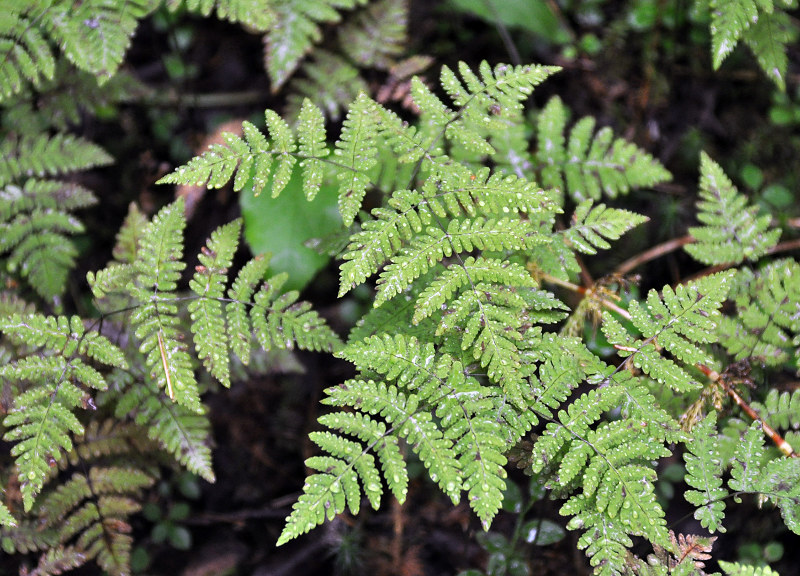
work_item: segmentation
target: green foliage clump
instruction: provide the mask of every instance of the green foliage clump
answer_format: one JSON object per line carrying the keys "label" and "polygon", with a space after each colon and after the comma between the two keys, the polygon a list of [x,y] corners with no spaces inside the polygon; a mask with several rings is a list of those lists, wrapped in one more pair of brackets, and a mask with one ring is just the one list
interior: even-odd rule
{"label": "green foliage clump", "polygon": [[[798,393],[758,390],[751,408],[735,390],[734,369],[759,364],[766,372],[800,368],[800,267],[793,258],[771,259],[783,232],[743,196],[709,155],[701,154],[697,219],[685,251],[699,264],[720,268],[619,304],[610,286],[626,280],[616,277],[579,287],[585,259],[607,250],[648,217],[611,204],[636,189],[658,186],[672,176],[655,157],[586,116],[567,129],[569,111],[556,96],[531,120],[524,103],[559,67],[481,63],[476,69],[462,62],[455,69],[444,65],[435,88],[415,76],[407,84],[415,115],[410,121],[362,90],[347,108],[337,137],[328,133],[325,118],[335,106],[303,99],[294,121],[267,109],[263,131],[250,121],[158,182],[282,195],[296,173],[307,201],[333,183],[345,239],[339,244],[339,299],[360,288],[372,303],[343,343],[317,311],[286,286],[286,274],[270,275],[268,256],[238,257],[242,223],[238,218],[215,228],[187,272],[184,200],[165,205],[150,219],[132,204],[106,267],[86,275],[91,295],[78,314],[63,314],[67,280],[78,252],[66,237],[84,231],[71,212],[95,202],[94,194],[62,176],[110,163],[107,153],[86,140],[56,133],[8,137],[0,147],[0,245],[11,285],[25,277],[37,302],[30,304],[6,287],[0,295],[0,376],[10,404],[2,420],[3,439],[11,445],[15,491],[0,506],[4,546],[12,552],[40,553],[36,574],[59,573],[93,560],[110,575],[130,572],[130,516],[139,511],[142,494],[156,481],[161,463],[176,463],[213,483],[208,410],[202,398],[211,386],[231,387],[235,361],[248,365],[256,349],[325,351],[354,365],[354,376],[326,388],[322,402],[328,408],[309,437],[320,451],[304,462],[311,471],[276,543],[280,546],[344,512],[358,514],[364,501],[377,510],[387,497],[402,502],[408,497],[411,460],[422,462],[427,478],[455,504],[464,500],[487,531],[509,493],[508,457],[522,451],[522,466],[556,500],[597,574],[689,574],[704,567],[714,539],[672,534],[657,494],[660,461],[683,454],[687,500],[704,529],[724,533],[727,502],[750,494],[777,507],[788,530],[800,534],[800,458],[779,432],[798,427]],[[104,2],[19,4],[0,19],[0,94],[9,99],[56,77],[53,44],[77,67],[105,82],[118,68],[138,21],[157,7],[143,0],[116,7]],[[265,2],[188,0],[167,2],[167,10],[216,15],[266,33],[267,67],[275,89],[285,84],[322,34],[322,25],[356,14],[342,25],[347,57],[360,65],[389,69],[400,55],[407,4],[389,1]],[[772,2],[740,0],[726,7],[711,1],[715,66],[741,38],[783,79],[785,62],[774,54],[782,35],[763,37],[762,23],[784,18]],[[593,312],[613,357],[599,357],[581,329],[588,312]],[[749,426],[722,410],[721,396],[728,394],[754,421]],[[587,297],[573,311],[560,286]],[[654,550],[646,560],[633,553],[636,538]],[[720,563],[726,573],[758,573],[746,566]],[[78,31],[90,34],[85,45],[77,43]]]}

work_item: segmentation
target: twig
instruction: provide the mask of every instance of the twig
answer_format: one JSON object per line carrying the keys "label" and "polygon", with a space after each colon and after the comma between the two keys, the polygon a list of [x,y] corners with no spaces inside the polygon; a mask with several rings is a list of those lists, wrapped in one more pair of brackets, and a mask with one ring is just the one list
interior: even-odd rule
{"label": "twig", "polygon": [[691,236],[686,235],[681,237],[670,240],[656,246],[627,260],[617,267],[615,274],[624,275],[630,272],[645,263],[663,256],[676,250],[687,244],[694,242]]}
{"label": "twig", "polygon": [[789,457],[796,457],[800,456],[786,440],[779,434],[751,407],[747,403],[719,373],[699,363],[697,366],[711,381],[720,385],[739,407],[753,420],[759,422],[764,432],[783,454]]}
{"label": "twig", "polygon": [[556,284],[569,290],[591,298],[598,302],[604,307],[615,312],[627,320],[631,320],[631,316],[627,311],[608,299],[604,298],[592,289],[587,289],[586,287],[577,285],[546,274],[543,274],[542,279],[552,284]]}

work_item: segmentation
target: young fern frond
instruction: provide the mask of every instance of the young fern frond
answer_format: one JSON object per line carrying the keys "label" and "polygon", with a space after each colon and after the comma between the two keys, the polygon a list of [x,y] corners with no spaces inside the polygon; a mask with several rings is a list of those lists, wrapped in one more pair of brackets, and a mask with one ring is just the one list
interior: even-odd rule
{"label": "young fern frond", "polygon": [[689,232],[696,243],[686,245],[684,249],[695,259],[707,265],[728,264],[739,264],[746,260],[757,260],[776,244],[781,234],[781,229],[771,228],[769,215],[758,216],[758,206],[747,206],[747,198],[739,193],[720,167],[704,151],[701,155],[701,170],[700,193],[702,200],[698,202],[699,213],[697,217],[706,226],[689,228]]}
{"label": "young fern frond", "polygon": [[593,200],[586,200],[577,206],[573,214],[570,227],[565,231],[564,236],[567,243],[576,250],[585,254],[596,254],[598,249],[608,249],[612,247],[606,239],[617,240],[630,229],[647,221],[647,217],[622,209],[608,208],[603,203],[593,207]]}
{"label": "young fern frond", "polygon": [[540,185],[557,190],[560,195],[568,194],[575,202],[582,202],[589,199],[597,201],[604,195],[612,199],[627,194],[632,188],[647,187],[671,180],[671,175],[656,159],[633,144],[621,138],[615,138],[611,129],[605,126],[594,135],[595,121],[593,117],[585,117],[577,121],[566,138],[567,110],[559,97],[553,97],[539,115],[537,123],[538,128],[536,162]]}
{"label": "young fern frond", "polygon": [[793,258],[772,262],[760,270],[754,273],[744,269],[739,272],[738,278],[741,289],[735,296],[736,314],[720,319],[720,342],[735,359],[755,358],[769,366],[778,366],[791,361],[800,369],[800,320],[796,312],[800,306],[800,265]]}

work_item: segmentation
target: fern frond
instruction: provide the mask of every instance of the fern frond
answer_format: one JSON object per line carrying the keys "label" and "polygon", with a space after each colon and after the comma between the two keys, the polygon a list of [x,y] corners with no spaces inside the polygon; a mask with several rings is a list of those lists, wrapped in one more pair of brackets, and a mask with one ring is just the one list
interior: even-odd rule
{"label": "fern frond", "polygon": [[[712,24],[711,28],[712,36],[712,52],[714,69],[718,69],[726,57],[731,53],[746,30],[759,19],[759,0],[712,0],[710,5],[711,9]],[[771,0],[768,2],[771,12],[772,6]]]}
{"label": "fern frond", "polygon": [[8,137],[0,146],[0,187],[24,177],[36,176],[40,177],[61,175],[109,164],[113,159],[98,146],[86,140],[65,134],[58,134],[54,136],[42,135],[17,139]]}
{"label": "fern frond", "polygon": [[330,352],[338,348],[340,341],[316,311],[311,310],[311,305],[306,302],[297,302],[299,292],[291,291],[277,296],[287,277],[286,272],[273,277],[261,287],[254,297],[254,304],[250,311],[250,318],[257,340],[266,351],[274,348],[291,350],[296,346],[301,349],[320,351],[325,350]]}
{"label": "fern frond", "polygon": [[686,474],[684,481],[692,488],[684,493],[685,499],[695,507],[694,517],[699,520],[702,526],[712,532],[725,532],[722,522],[724,518],[725,499],[729,492],[723,487],[722,475],[725,465],[718,446],[716,423],[716,413],[712,412],[692,429],[692,440],[687,443],[687,451],[684,455],[686,466]]}
{"label": "fern frond", "polygon": [[[788,15],[777,6],[778,2],[771,0],[712,0],[710,4],[712,43],[712,56],[714,68],[718,69],[741,39],[750,47],[763,71],[781,90],[785,89],[785,82],[787,67],[786,45],[793,37],[792,26]],[[790,0],[778,0],[787,8],[795,6]]]}
{"label": "fern frond", "polygon": [[160,387],[166,390],[170,398],[198,413],[202,412],[197,385],[191,363],[191,358],[181,337],[175,293],[180,274],[185,265],[181,260],[183,243],[183,232],[186,222],[183,212],[184,206],[182,199],[163,208],[146,228],[140,240],[140,253],[134,265],[136,276],[135,282],[129,287],[129,293],[141,305],[131,314],[131,322],[135,329],[135,335],[140,341],[140,351],[145,355],[147,365],[154,374]]}
{"label": "fern frond", "polygon": [[0,29],[0,101],[20,92],[23,88],[26,80],[37,87],[43,79],[53,79],[56,66],[56,61],[41,28],[36,22],[36,16],[9,7]]}
{"label": "fern frond", "polygon": [[759,414],[766,421],[774,428],[781,429],[800,428],[800,391],[796,390],[792,392],[780,392],[776,389],[771,389],[762,403],[757,402],[753,402],[752,406]]}
{"label": "fern frond", "polygon": [[604,313],[602,330],[619,355],[655,379],[679,392],[684,392],[700,386],[692,376],[675,361],[662,355],[661,348],[667,351],[678,360],[689,366],[696,364],[710,364],[713,358],[699,346],[717,341],[716,327],[720,317],[719,309],[730,288],[733,272],[727,272],[708,276],[685,285],[680,285],[673,291],[669,286],[665,287],[661,297],[653,290],[648,294],[646,309],[636,301],[632,301],[629,309],[633,323],[643,336],[644,340],[631,337],[623,326],[608,312]]}
{"label": "fern frond", "polygon": [[345,54],[354,62],[360,66],[387,69],[393,64],[394,60],[403,54],[407,42],[406,31],[408,16],[408,0],[380,0],[369,4],[366,8],[346,20],[337,31],[340,44]]}
{"label": "fern frond", "polygon": [[571,226],[564,233],[565,238],[571,247],[585,254],[595,254],[598,249],[608,249],[612,246],[605,239],[617,240],[626,232],[636,226],[647,221],[647,217],[623,209],[607,208],[603,203],[593,207],[593,200],[589,199],[577,206],[572,218]]}
{"label": "fern frond", "polygon": [[726,264],[738,264],[746,260],[757,260],[776,244],[781,234],[781,229],[771,228],[769,215],[758,216],[758,207],[748,206],[746,197],[739,193],[718,164],[703,152],[701,156],[701,170],[700,193],[702,200],[698,202],[698,219],[706,226],[689,228],[689,233],[697,243],[685,245],[685,249],[693,258],[707,265]]}
{"label": "fern frond", "polygon": [[446,231],[435,227],[428,227],[423,234],[414,238],[407,248],[403,248],[384,269],[379,278],[375,306],[379,305],[405,290],[410,284],[431,267],[446,257],[475,250],[487,250],[492,251],[525,249],[550,241],[547,237],[539,233],[538,227],[527,221],[505,218],[488,220],[479,217],[465,220],[453,219],[447,225]]}
{"label": "fern frond", "polygon": [[128,0],[122,4],[110,3],[103,0],[88,0],[77,4],[70,2],[57,3],[46,10],[44,24],[52,38],[58,42],[65,55],[73,64],[97,77],[99,83],[102,84],[115,74],[123,59],[139,21],[153,11],[160,3],[154,0]]}
{"label": "fern frond", "polygon": [[800,320],[797,316],[797,310],[800,305],[800,266],[795,260],[780,260],[771,263],[755,274],[744,271],[738,272],[742,289],[736,296],[736,314],[721,318],[719,328],[720,340],[728,352],[738,360],[746,358],[757,358],[769,366],[778,366],[792,359],[800,368],[800,355],[797,348],[800,343]]}
{"label": "fern frond", "polygon": [[[223,134],[225,144],[213,144],[208,150],[159,180],[157,183],[187,184],[215,188],[223,187],[233,177],[235,191],[240,191],[248,184],[252,186],[254,194],[258,195],[271,180],[271,192],[273,197],[278,196],[288,182],[297,159],[295,136],[284,120],[271,110],[265,110],[265,118],[271,141],[267,139],[254,125],[246,121],[242,123],[243,139],[228,132]],[[324,124],[316,119],[322,114],[310,103],[303,108],[307,109],[304,123],[299,126],[303,131],[301,142],[302,171],[304,179],[304,190],[308,198],[315,195],[319,185],[320,158],[327,156],[328,150],[320,144],[325,141]]]}
{"label": "fern frond", "polygon": [[340,54],[317,48],[302,66],[303,77],[294,77],[289,86],[288,91],[287,117],[296,118],[302,108],[302,103],[307,99],[324,112],[326,117],[333,121],[339,121],[343,112],[347,110],[349,105],[363,92],[369,92],[369,87],[364,79],[360,70]]}
{"label": "fern frond", "polygon": [[499,216],[516,213],[541,214],[555,210],[546,195],[533,184],[517,177],[491,173],[487,168],[475,174],[457,165],[449,165],[432,175],[423,185],[421,190],[400,190],[393,192],[387,207],[372,210],[373,220],[365,221],[361,231],[354,234],[342,257],[345,261],[340,268],[340,297],[375,273],[385,262],[400,252],[419,235],[431,229],[438,219],[461,216]]}
{"label": "fern frond", "polygon": [[656,476],[651,461],[671,454],[663,444],[664,436],[651,436],[647,422],[636,418],[599,423],[592,428],[602,413],[618,404],[626,393],[622,386],[612,384],[589,392],[581,396],[558,414],[558,421],[550,423],[533,447],[533,471],[542,471],[545,467],[554,472],[552,483],[564,489],[577,488],[578,492],[568,499],[561,509],[561,514],[573,516],[566,527],[587,530],[579,540],[579,547],[586,548],[594,566],[600,566],[599,573],[613,573],[622,571],[626,548],[632,545],[630,535],[644,536],[653,543],[665,545],[669,542],[663,512],[655,498],[653,482]]}
{"label": "fern frond", "polygon": [[721,560],[720,559],[719,564],[726,576],[780,576],[779,573],[768,566],[755,566],[742,564],[735,562],[729,562]]}
{"label": "fern frond", "polygon": [[542,185],[566,193],[578,203],[588,199],[599,200],[604,194],[610,198],[626,194],[633,188],[648,187],[671,180],[671,174],[652,156],[623,138],[616,137],[609,127],[602,128],[594,135],[595,121],[592,117],[580,118],[571,129],[568,141],[565,135],[567,120],[567,110],[559,97],[553,97],[539,115],[536,159]]}
{"label": "fern frond", "polygon": [[297,123],[299,147],[299,153],[304,159],[299,163],[303,170],[303,190],[307,200],[312,201],[319,191],[324,175],[324,165],[321,159],[326,157],[329,153],[326,142],[325,119],[320,109],[312,104],[309,99],[304,99],[302,104]]}
{"label": "fern frond", "polygon": [[251,301],[255,289],[264,279],[268,267],[269,259],[262,257],[256,257],[247,262],[241,269],[228,292],[229,302],[226,307],[227,326],[231,349],[244,364],[249,364],[251,350],[252,330],[246,303]]}
{"label": "fern frond", "polygon": [[[79,185],[53,180],[39,180],[30,176],[55,176],[110,163],[111,159],[103,150],[90,142],[63,135],[41,136],[21,138],[8,138],[0,147],[0,253],[9,253],[8,266],[13,271],[19,271],[42,297],[49,300],[62,294],[65,288],[68,273],[74,265],[77,250],[66,236],[84,231],[83,226],[70,212],[91,205],[96,201],[92,193]],[[24,178],[24,185],[15,183]]]}
{"label": "fern frond", "polygon": [[215,482],[215,476],[211,462],[210,437],[210,423],[206,412],[199,414],[166,399],[152,380],[146,378],[145,382],[130,383],[122,392],[117,401],[115,412],[116,418],[123,418],[130,415],[138,425],[146,429],[148,436],[190,471],[210,482]]}
{"label": "fern frond", "polygon": [[795,38],[796,30],[789,15],[781,10],[775,10],[771,13],[763,12],[759,15],[757,22],[745,32],[743,39],[755,56],[761,68],[780,90],[785,90],[788,67],[787,45]]}
{"label": "fern frond", "polygon": [[213,231],[207,246],[199,257],[200,263],[189,286],[199,298],[189,303],[188,309],[192,320],[191,327],[198,356],[203,362],[208,372],[228,388],[230,384],[229,354],[221,299],[224,295],[227,273],[238,245],[242,221],[238,219]]}
{"label": "fern frond", "polygon": [[351,106],[345,119],[339,140],[337,140],[334,155],[346,169],[339,171],[337,176],[340,182],[338,195],[340,213],[345,226],[350,226],[359,210],[367,188],[371,182],[368,172],[377,162],[377,142],[378,128],[375,116],[377,104],[362,92]]}
{"label": "fern frond", "polygon": [[240,22],[257,31],[266,31],[274,24],[276,16],[271,2],[262,0],[168,0],[166,4],[168,9],[173,12],[184,6],[190,12],[199,14],[208,17],[213,11],[217,18],[235,23]]}
{"label": "fern frond", "polygon": [[89,469],[88,476],[77,472],[45,499],[40,509],[46,527],[58,528],[62,545],[74,541],[73,546],[82,553],[82,561],[95,560],[100,567],[112,575],[120,576],[129,572],[130,554],[132,539],[129,534],[131,527],[127,521],[127,517],[139,510],[141,505],[134,499],[143,489],[152,485],[155,479],[138,469],[125,467],[100,467],[94,466]]}
{"label": "fern frond", "polygon": [[413,338],[386,335],[373,337],[349,345],[339,354],[363,370],[374,371],[397,383],[403,389],[415,393],[421,404],[433,412],[440,421],[446,438],[451,439],[463,474],[463,489],[468,491],[469,503],[487,529],[500,505],[505,487],[504,452],[509,446],[504,439],[506,435],[496,419],[496,405],[492,398],[491,389],[480,385],[474,378],[464,376],[464,369],[460,362],[446,354],[437,354],[432,344],[424,344]]}
{"label": "fern frond", "polygon": [[[418,411],[419,401],[416,395],[402,393],[394,387],[368,380],[349,380],[327,391],[326,403],[337,406],[359,406],[359,410],[374,415],[380,414],[389,425],[394,425],[392,435],[405,439],[429,471],[429,475],[454,502],[458,502],[462,483],[458,461],[452,456],[451,445],[427,411]],[[315,442],[323,449],[340,457],[315,457],[306,463],[323,472],[307,478],[303,493],[295,504],[278,541],[280,545],[306,532],[344,510],[346,504],[357,509],[361,492],[355,470],[374,469],[374,465],[356,464],[361,458],[373,463],[375,459],[367,451],[394,445],[395,441],[383,442],[376,441],[367,448],[360,449],[358,444],[341,442],[342,438],[334,434],[315,435]],[[370,474],[360,480],[368,486],[368,492],[374,492],[374,475]],[[393,452],[386,457],[396,466],[398,462]]]}
{"label": "fern frond", "polygon": [[367,0],[307,0],[291,1],[283,0],[275,4],[275,21],[265,37],[265,65],[271,81],[273,91],[277,92],[294,72],[302,59],[322,37],[321,24],[340,22],[341,16],[338,10],[352,8],[359,4],[364,4]]}
{"label": "fern frond", "polygon": [[73,449],[70,434],[80,435],[85,430],[72,411],[83,405],[88,396],[85,391],[92,388],[101,390],[106,388],[106,382],[98,371],[81,360],[82,356],[110,366],[124,367],[126,363],[121,351],[109,341],[95,332],[86,332],[79,318],[55,318],[38,315],[22,316],[15,315],[0,320],[0,330],[13,341],[45,349],[49,355],[31,355],[0,368],[0,375],[11,382],[29,382],[25,390],[15,398],[14,407],[3,420],[8,430],[3,438],[16,443],[11,452],[17,461],[25,510],[30,509],[48,474],[51,459],[59,459],[61,452]]}

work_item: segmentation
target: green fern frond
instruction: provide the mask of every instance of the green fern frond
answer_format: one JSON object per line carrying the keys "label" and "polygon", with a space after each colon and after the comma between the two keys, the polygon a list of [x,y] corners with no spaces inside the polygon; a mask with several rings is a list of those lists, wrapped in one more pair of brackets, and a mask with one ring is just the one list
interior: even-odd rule
{"label": "green fern frond", "polygon": [[320,159],[328,155],[328,149],[321,145],[325,140],[324,124],[317,119],[322,114],[310,103],[304,106],[304,122],[298,127],[304,131],[300,142],[301,150],[299,156],[294,135],[286,122],[270,109],[264,113],[271,140],[267,139],[254,125],[246,121],[242,125],[244,138],[228,133],[224,133],[225,145],[215,143],[207,151],[158,181],[158,183],[188,184],[213,188],[223,187],[233,176],[235,191],[240,191],[249,183],[252,187],[254,194],[258,195],[271,180],[271,192],[273,197],[278,196],[288,182],[298,156],[303,160],[301,164],[304,181],[304,193],[311,199],[319,189],[320,179]]}
{"label": "green fern frond", "polygon": [[210,423],[206,413],[199,414],[166,399],[152,380],[148,379],[143,382],[129,383],[122,392],[117,401],[114,414],[118,418],[132,416],[136,424],[146,429],[148,437],[160,445],[188,470],[210,482],[215,482],[215,476],[211,462],[210,437]]}
{"label": "green fern frond", "polygon": [[398,57],[402,55],[407,42],[406,31],[408,16],[408,0],[377,0],[346,20],[337,30],[340,44],[345,54],[354,62],[360,66],[388,69]]}
{"label": "green fern frond", "polygon": [[[427,411],[418,411],[419,401],[416,395],[402,393],[394,387],[368,380],[348,380],[337,387],[327,390],[326,403],[337,406],[359,406],[359,410],[374,415],[378,414],[393,428],[385,434],[405,439],[428,469],[430,475],[451,498],[454,502],[458,502],[461,488],[461,478],[458,461],[452,456],[451,445]],[[361,494],[358,472],[370,471],[361,480],[367,492],[374,499],[378,489],[374,484],[374,458],[368,450],[382,450],[395,445],[396,440],[382,441],[382,437],[375,440],[365,449],[356,443],[343,442],[340,436],[328,433],[316,435],[313,440],[324,450],[339,457],[313,457],[306,464],[322,472],[307,478],[303,493],[295,504],[278,541],[280,545],[304,533],[345,510],[346,503],[351,509],[357,509]],[[399,486],[407,472],[394,470],[399,465],[395,448],[389,448],[390,454],[384,457],[392,466],[393,475],[392,482]],[[363,459],[370,464],[357,463]]]}
{"label": "green fern frond", "polygon": [[74,473],[70,479],[61,485],[42,502],[41,514],[45,522],[45,527],[58,528],[61,543],[65,545],[70,542],[82,555],[82,563],[93,559],[104,570],[114,576],[121,576],[130,572],[130,551],[132,544],[131,527],[126,518],[141,508],[136,498],[141,491],[153,484],[154,479],[137,468],[123,467],[100,467],[94,466],[89,469],[88,474]]}
{"label": "green fern frond", "polygon": [[229,302],[226,307],[227,326],[231,349],[244,364],[249,364],[251,352],[252,331],[246,303],[251,301],[255,289],[263,280],[267,271],[269,260],[263,257],[256,257],[247,262],[241,269],[228,292]]}
{"label": "green fern frond", "polygon": [[768,566],[755,566],[742,564],[735,562],[729,562],[720,560],[719,564],[726,576],[780,576],[779,573]]}
{"label": "green fern frond", "polygon": [[86,140],[65,134],[58,134],[53,136],[43,135],[18,139],[8,137],[0,146],[0,187],[23,178],[35,176],[41,177],[62,175],[94,167],[108,165],[113,159],[98,146]]}
{"label": "green fern frond", "polygon": [[800,344],[800,320],[797,316],[797,310],[800,305],[800,266],[795,260],[779,260],[769,264],[755,274],[743,270],[738,273],[742,289],[736,296],[736,314],[721,318],[719,327],[720,340],[728,352],[738,360],[746,358],[757,358],[768,366],[778,366],[788,361],[794,361],[800,368],[800,354],[797,349]]}
{"label": "green fern frond", "polygon": [[31,355],[0,367],[0,375],[8,381],[19,383],[22,392],[15,397],[14,406],[4,420],[7,430],[4,440],[16,442],[11,454],[16,458],[25,509],[29,511],[49,472],[51,460],[57,460],[62,452],[73,449],[70,434],[79,435],[85,430],[73,412],[89,399],[86,389],[106,389],[105,379],[95,368],[83,362],[79,355],[110,366],[125,367],[127,363],[120,349],[95,332],[87,332],[79,318],[49,317],[38,315],[22,316],[15,315],[0,320],[0,329],[10,340],[41,349],[48,355]]}
{"label": "green fern frond", "polygon": [[730,479],[728,483],[731,490],[742,493],[755,493],[774,502],[780,510],[786,526],[796,534],[800,534],[800,461],[795,458],[781,458],[766,460],[766,452],[764,446],[764,435],[759,422],[754,422],[747,430],[741,440],[737,445],[733,456]]}
{"label": "green fern frond", "polygon": [[608,249],[612,246],[605,239],[617,240],[626,232],[634,227],[647,221],[647,217],[623,209],[607,208],[603,203],[593,207],[593,200],[586,200],[577,206],[573,214],[571,224],[564,234],[566,241],[576,250],[586,254],[595,254],[598,249]]}
{"label": "green fern frond", "polygon": [[140,254],[133,266],[136,272],[135,282],[129,287],[129,293],[141,305],[131,314],[131,323],[135,328],[135,335],[140,341],[140,352],[146,355],[146,363],[154,375],[160,388],[164,389],[172,399],[198,413],[202,412],[197,384],[186,344],[182,342],[175,293],[181,272],[185,266],[181,259],[183,244],[183,230],[186,224],[183,200],[179,200],[161,210],[144,231],[140,241]]}
{"label": "green fern frond", "polygon": [[299,292],[291,291],[277,296],[287,277],[286,272],[270,278],[256,293],[253,300],[254,304],[250,310],[250,317],[257,340],[264,349],[268,351],[274,348],[291,350],[296,346],[301,349],[319,351],[334,351],[341,342],[316,311],[311,310],[311,305],[306,302],[297,302]]}
{"label": "green fern frond", "polygon": [[487,168],[475,174],[457,165],[444,166],[427,180],[419,191],[399,190],[394,192],[388,201],[388,207],[377,208],[372,211],[373,220],[365,221],[361,231],[352,235],[350,243],[342,255],[344,262],[340,269],[340,297],[375,273],[385,262],[404,250],[415,238],[431,229],[441,219],[466,215],[499,216],[522,212],[531,214],[548,213],[554,209],[546,195],[533,184],[517,177],[491,173]]}
{"label": "green fern frond", "polygon": [[346,169],[338,172],[339,186],[339,210],[345,226],[350,226],[359,210],[367,188],[371,182],[368,172],[377,163],[377,124],[375,115],[377,104],[362,92],[351,106],[344,121],[340,137],[337,141],[334,156]]}
{"label": "green fern frond", "polygon": [[669,542],[663,511],[656,501],[653,483],[656,477],[652,462],[671,453],[663,444],[663,437],[649,435],[647,421],[633,418],[595,424],[603,412],[616,406],[625,395],[624,387],[614,384],[587,392],[558,413],[558,421],[550,423],[533,447],[534,472],[548,469],[553,471],[551,484],[563,490],[578,490],[562,507],[561,514],[572,516],[567,528],[587,530],[579,540],[579,547],[585,549],[600,573],[615,573],[623,570],[626,547],[632,546],[630,535],[643,536],[655,544],[665,545]]}
{"label": "green fern frond", "polygon": [[546,243],[550,240],[539,232],[538,227],[527,221],[507,218],[495,219],[479,218],[460,220],[456,219],[450,220],[445,230],[431,226],[410,242],[408,247],[401,249],[379,276],[375,305],[378,306],[403,291],[422,274],[446,257],[465,252],[476,250],[498,251],[503,250],[520,250]]}
{"label": "green fern frond", "polygon": [[196,13],[208,17],[213,11],[217,18],[235,23],[240,22],[257,31],[266,31],[275,23],[275,13],[270,1],[258,0],[167,0],[166,4],[168,9],[174,12],[184,6],[188,12]]}
{"label": "green fern frond", "polygon": [[213,231],[207,246],[199,257],[200,263],[189,286],[199,298],[189,303],[188,309],[192,320],[191,327],[198,356],[203,362],[208,372],[228,388],[230,384],[229,352],[226,337],[222,303],[227,277],[227,270],[231,266],[234,254],[238,246],[242,220],[238,219]]}
{"label": "green fern frond", "polygon": [[155,10],[159,3],[154,0],[128,0],[122,3],[110,3],[103,0],[87,0],[78,4],[71,2],[58,2],[44,9],[42,15],[42,26],[46,28],[50,37],[58,43],[67,59],[77,67],[94,75],[101,85],[115,74],[123,59],[140,20]]}
{"label": "green fern frond", "polygon": [[770,424],[773,428],[782,429],[800,428],[800,391],[796,390],[792,392],[779,392],[776,388],[769,391],[763,403],[753,401],[752,406],[766,422]]}
{"label": "green fern frond", "polygon": [[36,86],[44,79],[54,78],[56,62],[48,42],[39,25],[35,24],[36,17],[24,13],[21,5],[17,11],[10,6],[0,26],[0,101],[22,91],[26,80]]}
{"label": "green fern frond", "polygon": [[604,312],[602,329],[611,344],[616,347],[620,356],[659,382],[679,392],[684,392],[700,386],[693,377],[675,361],[662,355],[661,349],[668,351],[674,358],[688,366],[699,364],[711,365],[713,358],[700,346],[717,341],[716,327],[720,317],[719,309],[730,288],[733,272],[727,272],[708,276],[685,285],[679,285],[675,291],[666,286],[661,297],[653,290],[648,294],[646,309],[636,301],[631,302],[629,310],[633,323],[645,339],[636,339],[608,312]]}
{"label": "green fern frond", "polygon": [[787,45],[797,37],[797,30],[790,17],[787,13],[780,10],[775,10],[771,13],[763,12],[759,15],[758,21],[745,32],[743,39],[755,56],[761,68],[780,90],[785,90],[788,67]]}
{"label": "green fern frond", "polygon": [[725,532],[722,522],[724,518],[725,498],[729,493],[723,486],[722,475],[725,465],[719,449],[716,425],[716,413],[712,412],[692,429],[692,440],[687,443],[687,451],[684,455],[686,466],[685,482],[692,488],[684,493],[685,499],[695,507],[694,517],[699,520],[702,526],[712,532]]}
{"label": "green fern frond", "polygon": [[321,109],[330,120],[339,121],[343,112],[362,92],[367,93],[369,88],[360,70],[340,54],[317,48],[302,66],[303,77],[294,77],[289,85],[288,92],[287,116],[292,119],[297,117],[304,101],[309,100]]}
{"label": "green fern frond", "polygon": [[302,59],[322,37],[321,24],[340,22],[341,16],[338,10],[354,8],[357,4],[365,4],[367,0],[303,0],[295,1],[281,0],[274,5],[275,21],[265,37],[265,65],[271,81],[273,91],[277,92],[294,72]]}
{"label": "green fern frond", "polygon": [[793,38],[794,34],[788,15],[775,5],[780,4],[788,8],[795,6],[791,0],[712,0],[710,4],[712,43],[712,56],[714,68],[718,69],[727,56],[732,52],[740,40],[744,40],[754,53],[762,69],[776,84],[782,91],[785,87],[785,82],[787,67],[786,44]]}
{"label": "green fern frond", "polygon": [[633,144],[622,138],[615,138],[613,131],[608,127],[602,128],[594,135],[595,119],[591,117],[580,118],[571,129],[568,142],[565,133],[568,111],[559,97],[553,97],[539,114],[536,160],[542,186],[567,193],[577,203],[588,199],[599,200],[604,194],[610,198],[626,194],[633,188],[648,187],[671,180],[671,175],[656,159]]}
{"label": "green fern frond", "polygon": [[700,194],[702,200],[698,202],[698,219],[706,226],[689,228],[689,232],[696,243],[686,245],[685,249],[693,258],[707,265],[726,264],[738,264],[746,260],[756,260],[768,252],[777,242],[781,234],[781,229],[771,228],[769,215],[758,216],[758,207],[748,206],[746,197],[739,193],[720,167],[707,154],[701,153],[701,166]]}
{"label": "green fern frond", "polygon": [[83,225],[71,212],[95,203],[96,199],[90,191],[76,184],[54,180],[40,180],[31,176],[55,176],[110,163],[111,159],[101,148],[87,141],[64,135],[49,136],[39,135],[20,139],[8,138],[0,147],[0,253],[9,253],[8,264],[11,271],[18,271],[42,297],[49,300],[61,295],[65,289],[68,272],[73,268],[77,250],[67,236],[83,231]]}

